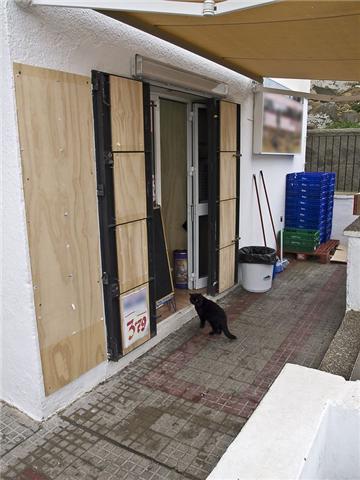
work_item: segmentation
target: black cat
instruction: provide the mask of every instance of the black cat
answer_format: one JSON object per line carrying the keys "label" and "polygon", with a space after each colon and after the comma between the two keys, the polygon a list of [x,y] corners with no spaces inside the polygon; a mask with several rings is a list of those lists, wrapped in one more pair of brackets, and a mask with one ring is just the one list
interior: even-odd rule
{"label": "black cat", "polygon": [[204,328],[206,320],[208,321],[212,328],[210,335],[219,334],[222,332],[230,339],[236,339],[237,337],[231,334],[227,326],[227,319],[225,311],[217,304],[200,294],[190,294],[190,302],[194,305],[200,319],[200,328]]}

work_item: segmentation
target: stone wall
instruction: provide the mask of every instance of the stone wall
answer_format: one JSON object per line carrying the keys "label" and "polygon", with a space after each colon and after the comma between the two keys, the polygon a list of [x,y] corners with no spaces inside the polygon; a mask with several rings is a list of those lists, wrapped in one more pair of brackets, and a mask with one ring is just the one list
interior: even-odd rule
{"label": "stone wall", "polygon": [[[360,129],[360,102],[347,102],[343,103],[327,102],[322,102],[310,100],[308,106],[308,129],[319,128],[329,128],[332,124],[337,123],[351,122],[352,126],[358,125]],[[311,82],[311,92],[314,93],[330,95],[342,95],[347,96],[360,94],[360,82],[336,81],[327,80],[323,81],[316,80]]]}

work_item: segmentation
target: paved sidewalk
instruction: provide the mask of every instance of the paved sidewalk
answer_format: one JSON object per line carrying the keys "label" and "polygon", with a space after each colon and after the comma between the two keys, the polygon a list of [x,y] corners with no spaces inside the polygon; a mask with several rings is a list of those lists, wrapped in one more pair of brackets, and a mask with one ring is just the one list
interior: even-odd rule
{"label": "paved sidewalk", "polygon": [[126,480],[205,479],[248,419],[286,362],[317,368],[322,359],[344,316],[346,266],[308,262],[293,262],[285,272],[277,276],[271,291],[264,294],[250,294],[238,288],[221,301],[228,314],[230,329],[239,339],[234,342],[222,336],[208,336],[208,329],[200,330],[198,319],[194,319],[109,380],[48,421],[39,424],[7,406],[3,407],[1,425],[4,453],[1,478],[28,480],[61,479],[117,479]]}

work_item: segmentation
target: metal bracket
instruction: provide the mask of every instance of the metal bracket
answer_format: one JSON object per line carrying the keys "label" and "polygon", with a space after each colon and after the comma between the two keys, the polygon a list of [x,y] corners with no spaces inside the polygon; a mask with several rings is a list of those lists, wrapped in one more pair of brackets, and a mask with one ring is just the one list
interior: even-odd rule
{"label": "metal bracket", "polygon": [[112,152],[107,152],[106,154],[105,152],[104,158],[105,164],[109,166],[113,166],[114,163],[113,156]]}
{"label": "metal bracket", "polygon": [[225,0],[216,4],[215,0],[203,0],[202,2],[190,1],[182,1],[170,2],[166,0],[153,0],[152,2],[141,0],[130,0],[119,2],[112,0],[13,0],[16,4],[22,7],[39,6],[47,6],[94,9],[136,12],[141,13],[153,13],[198,16],[210,16],[226,14],[235,11],[254,8],[271,3],[275,3],[280,0]]}
{"label": "metal bracket", "polygon": [[99,82],[97,78],[94,78],[92,82],[92,91],[96,91],[95,92],[99,90]]}

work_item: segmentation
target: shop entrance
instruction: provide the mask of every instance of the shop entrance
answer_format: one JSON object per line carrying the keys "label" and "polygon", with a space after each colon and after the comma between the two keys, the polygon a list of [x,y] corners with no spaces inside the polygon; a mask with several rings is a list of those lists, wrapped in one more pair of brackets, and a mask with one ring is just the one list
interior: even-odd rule
{"label": "shop entrance", "polygon": [[[115,360],[147,341],[157,333],[157,322],[189,304],[189,289],[215,295],[232,287],[237,281],[237,260],[239,221],[240,107],[234,103],[214,98],[205,98],[154,86],[142,81],[120,77],[102,72],[94,72],[92,78],[97,168],[97,186],[101,247],[102,275],[109,358]],[[174,252],[181,253],[187,260],[178,273]]]}
{"label": "shop entrance", "polygon": [[154,125],[153,129],[155,184],[155,203],[161,207],[169,264],[174,287],[174,303],[158,309],[158,319],[162,320],[174,311],[183,308],[189,304],[189,291],[196,290],[206,292],[208,260],[208,229],[207,220],[208,208],[207,199],[208,191],[207,172],[208,168],[207,123],[206,103],[199,103],[199,99],[182,96],[153,93],[152,98]]}

